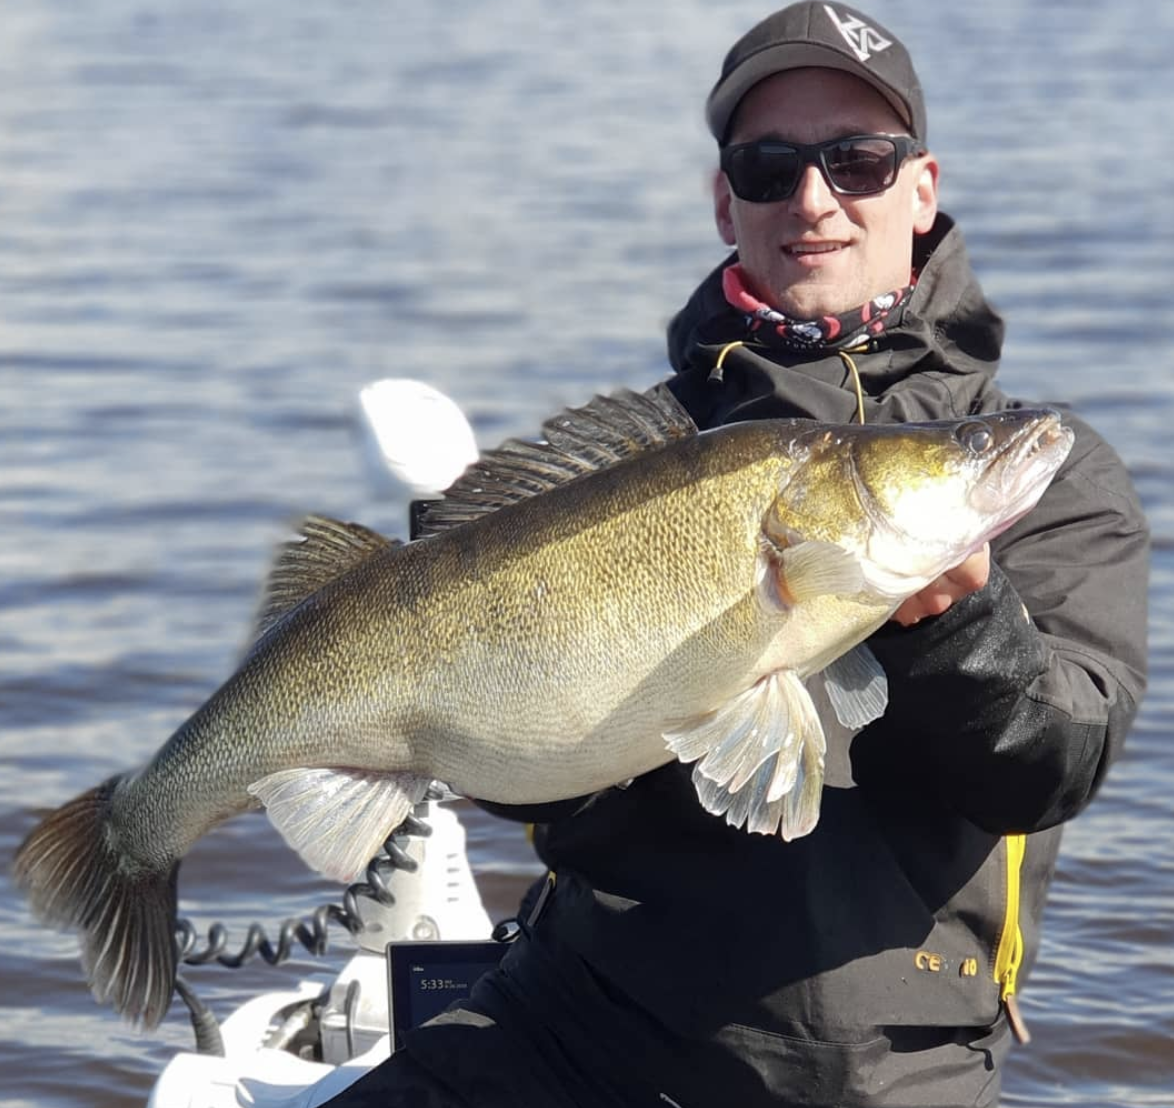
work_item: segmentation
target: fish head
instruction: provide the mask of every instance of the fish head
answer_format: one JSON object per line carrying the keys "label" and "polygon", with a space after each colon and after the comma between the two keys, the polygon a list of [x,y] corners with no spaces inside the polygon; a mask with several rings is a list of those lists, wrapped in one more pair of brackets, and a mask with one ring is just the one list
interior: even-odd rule
{"label": "fish head", "polygon": [[964,419],[889,425],[849,425],[813,430],[796,443],[795,460],[764,525],[768,537],[783,546],[807,539],[836,543],[859,558],[867,588],[878,595],[898,599],[912,595],[1016,522],[1035,506],[1071,449],[1074,436],[1052,409],[1018,409]]}

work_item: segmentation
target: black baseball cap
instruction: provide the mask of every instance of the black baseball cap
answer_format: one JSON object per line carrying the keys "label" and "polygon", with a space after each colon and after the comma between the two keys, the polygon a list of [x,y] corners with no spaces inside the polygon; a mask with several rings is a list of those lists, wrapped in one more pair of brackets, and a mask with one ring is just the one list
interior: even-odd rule
{"label": "black baseball cap", "polygon": [[875,88],[893,107],[913,137],[925,143],[927,124],[923,93],[908,51],[894,34],[864,14],[843,4],[802,0],[768,16],[737,41],[725,57],[720,77],[707,100],[706,115],[709,128],[720,144],[725,141],[735,109],[748,91],[763,79],[786,70],[808,67],[835,68],[855,75]]}

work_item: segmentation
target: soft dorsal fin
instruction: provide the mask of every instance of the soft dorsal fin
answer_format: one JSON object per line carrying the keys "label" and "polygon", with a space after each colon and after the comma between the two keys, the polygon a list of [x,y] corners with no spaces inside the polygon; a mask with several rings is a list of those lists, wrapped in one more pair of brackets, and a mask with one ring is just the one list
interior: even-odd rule
{"label": "soft dorsal fin", "polygon": [[311,515],[302,520],[298,528],[300,538],[284,543],[280,548],[267,581],[257,620],[257,638],[262,635],[285,615],[314,592],[379,551],[399,543],[356,523],[344,522],[318,515]]}
{"label": "soft dorsal fin", "polygon": [[545,492],[590,473],[605,469],[623,460],[697,433],[693,420],[664,384],[643,393],[623,389],[609,396],[596,396],[585,406],[564,411],[542,425],[544,441],[535,443],[512,439],[493,451],[486,452],[445,492],[444,499],[429,505],[422,519],[420,537],[428,537],[486,515],[502,507]]}

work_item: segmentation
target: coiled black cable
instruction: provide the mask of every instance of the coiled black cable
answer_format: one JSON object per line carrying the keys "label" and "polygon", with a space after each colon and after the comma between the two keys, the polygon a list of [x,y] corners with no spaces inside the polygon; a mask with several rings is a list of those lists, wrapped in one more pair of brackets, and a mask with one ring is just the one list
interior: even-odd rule
{"label": "coiled black cable", "polygon": [[[364,927],[358,901],[366,897],[385,907],[394,906],[395,898],[387,882],[396,869],[413,873],[419,865],[397,841],[407,837],[426,837],[432,835],[431,827],[416,815],[409,815],[385,841],[380,852],[368,864],[362,881],[351,884],[344,892],[341,905],[330,903],[322,905],[309,915],[298,919],[286,919],[280,925],[276,945],[271,941],[263,925],[257,922],[250,924],[243,943],[236,953],[227,952],[229,932],[221,922],[209,925],[205,945],[197,950],[198,930],[190,920],[181,917],[176,924],[176,940],[179,959],[186,965],[201,965],[214,961],[227,968],[239,968],[259,955],[268,965],[277,965],[291,958],[295,940],[314,957],[327,953],[329,924],[333,922],[345,927],[350,934],[358,934]],[[206,1028],[209,1020],[215,1025],[214,1018],[200,1002],[187,982],[176,990],[189,1009],[193,1024]],[[206,1047],[218,1039],[218,1033],[197,1033],[197,1048],[202,1053],[213,1053]]]}

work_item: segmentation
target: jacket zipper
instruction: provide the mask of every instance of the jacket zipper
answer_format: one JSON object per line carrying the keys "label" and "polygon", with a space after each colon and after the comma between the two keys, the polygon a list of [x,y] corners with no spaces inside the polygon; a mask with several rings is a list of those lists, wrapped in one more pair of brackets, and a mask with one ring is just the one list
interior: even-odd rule
{"label": "jacket zipper", "polygon": [[1000,987],[1000,999],[1006,1012],[1009,1025],[1017,1041],[1025,1043],[1030,1042],[1030,1034],[1022,1017],[1015,994],[1018,973],[1023,955],[1023,937],[1020,925],[1020,892],[1021,870],[1026,848],[1026,834],[1014,834],[1005,836],[1006,852],[1006,904],[1003,925],[995,955],[994,978]]}

